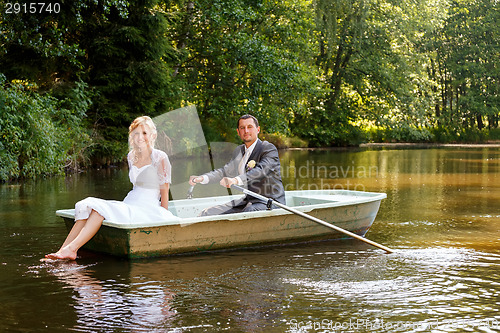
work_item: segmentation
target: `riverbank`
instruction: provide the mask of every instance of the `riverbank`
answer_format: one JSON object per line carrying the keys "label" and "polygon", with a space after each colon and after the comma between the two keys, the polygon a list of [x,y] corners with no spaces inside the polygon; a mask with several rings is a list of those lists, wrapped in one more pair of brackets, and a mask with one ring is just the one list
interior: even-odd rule
{"label": "riverbank", "polygon": [[335,147],[293,147],[281,148],[279,149],[286,150],[342,150],[340,151],[349,150],[363,148],[363,149],[378,148],[401,149],[416,149],[439,148],[500,148],[500,141],[491,142],[483,143],[364,143],[357,146]]}
{"label": "riverbank", "polygon": [[450,148],[487,148],[489,147],[500,148],[500,141],[489,141],[491,142],[479,143],[368,143],[360,144],[359,147],[364,148],[439,148],[443,147]]}

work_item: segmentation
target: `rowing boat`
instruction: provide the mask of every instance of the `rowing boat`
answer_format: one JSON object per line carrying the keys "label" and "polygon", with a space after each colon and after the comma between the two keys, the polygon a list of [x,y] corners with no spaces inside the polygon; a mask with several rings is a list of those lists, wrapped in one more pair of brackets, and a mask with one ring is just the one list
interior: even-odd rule
{"label": "rowing boat", "polygon": [[[104,221],[98,232],[84,247],[91,250],[118,256],[132,258],[154,257],[185,253],[193,253],[232,248],[262,246],[260,245],[295,243],[314,240],[347,238],[343,234],[282,209],[278,209],[204,217],[197,216],[205,208],[239,198],[243,195],[232,195],[202,198],[175,200],[169,201],[169,209],[177,218],[167,221],[151,221],[146,223],[140,222],[124,224],[119,221]],[[364,237],[371,226],[377,214],[382,199],[386,198],[386,194],[369,192],[342,190],[304,190],[302,191],[286,191],[286,205]],[[57,210],[56,215],[62,217],[69,231],[74,223],[74,209]]]}

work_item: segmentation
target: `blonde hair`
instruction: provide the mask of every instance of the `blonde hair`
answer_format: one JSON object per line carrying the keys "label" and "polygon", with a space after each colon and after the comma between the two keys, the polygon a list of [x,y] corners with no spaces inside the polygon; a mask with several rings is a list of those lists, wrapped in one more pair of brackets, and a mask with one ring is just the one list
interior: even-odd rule
{"label": "blonde hair", "polygon": [[150,117],[146,116],[140,116],[142,117],[137,117],[131,124],[129,127],[129,146],[130,150],[133,150],[134,148],[132,136],[132,132],[137,128],[142,125],[148,126],[151,131],[151,137],[149,141],[150,143],[151,148],[154,148],[155,141],[157,137],[157,132],[156,127],[154,123]]}

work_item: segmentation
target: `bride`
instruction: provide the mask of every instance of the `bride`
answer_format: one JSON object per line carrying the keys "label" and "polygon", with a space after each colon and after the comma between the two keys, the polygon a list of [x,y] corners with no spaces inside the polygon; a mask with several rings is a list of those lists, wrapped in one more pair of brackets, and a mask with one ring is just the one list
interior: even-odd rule
{"label": "bride", "polygon": [[169,184],[171,183],[171,165],[166,153],[153,147],[157,136],[156,127],[150,117],[144,116],[135,119],[129,127],[129,145],[131,149],[127,156],[129,168],[129,177],[134,187],[122,201],[107,200],[90,197],[76,203],[75,208],[75,223],[61,247],[57,252],[45,255],[49,259],[66,259],[75,260],[77,256],[77,251],[96,234],[102,224],[103,220],[124,223],[155,221],[161,221],[177,219],[168,209]]}

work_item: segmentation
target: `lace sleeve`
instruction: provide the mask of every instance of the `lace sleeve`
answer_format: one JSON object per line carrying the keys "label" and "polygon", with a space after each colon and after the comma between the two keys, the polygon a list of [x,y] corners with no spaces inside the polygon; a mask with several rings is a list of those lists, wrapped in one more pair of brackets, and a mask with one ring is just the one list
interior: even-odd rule
{"label": "lace sleeve", "polygon": [[165,183],[171,184],[171,165],[168,156],[165,152],[154,149],[152,156],[152,162],[157,171],[158,176],[160,185],[167,184]]}

